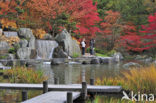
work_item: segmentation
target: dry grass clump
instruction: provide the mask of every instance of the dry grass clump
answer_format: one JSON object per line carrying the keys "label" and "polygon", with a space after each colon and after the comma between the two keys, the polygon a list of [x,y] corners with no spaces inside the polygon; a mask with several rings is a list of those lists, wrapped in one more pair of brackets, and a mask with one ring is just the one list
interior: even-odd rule
{"label": "dry grass clump", "polygon": [[119,85],[123,87],[125,89],[132,90],[136,92],[141,91],[139,92],[152,93],[156,93],[156,67],[153,65],[151,65],[151,66],[139,68],[132,68],[128,71],[124,72],[122,72],[122,76],[120,76],[113,78],[109,78],[97,79],[96,84],[99,85]]}
{"label": "dry grass clump", "polygon": [[41,70],[37,70],[37,71],[31,68],[21,67],[14,67],[13,69],[5,70],[4,73],[6,76],[7,74],[9,78],[9,82],[15,83],[13,82],[20,83],[41,83],[49,78],[46,76],[44,76],[43,72]]}

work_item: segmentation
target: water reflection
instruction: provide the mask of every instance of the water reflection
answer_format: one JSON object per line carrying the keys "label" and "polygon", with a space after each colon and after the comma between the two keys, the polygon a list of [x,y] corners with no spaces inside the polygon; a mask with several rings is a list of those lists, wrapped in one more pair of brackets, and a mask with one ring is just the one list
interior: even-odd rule
{"label": "water reflection", "polygon": [[82,65],[78,64],[70,65],[65,65],[67,64],[54,66],[53,65],[41,64],[34,67],[37,69],[41,69],[43,70],[45,75],[49,76],[49,80],[47,81],[51,84],[54,84],[54,78],[59,78],[59,83],[62,84],[77,84],[82,82],[83,81],[87,81],[89,84],[90,79],[93,78],[103,78],[104,76],[107,77],[113,77],[120,74],[120,70],[121,70],[120,64],[104,65]]}

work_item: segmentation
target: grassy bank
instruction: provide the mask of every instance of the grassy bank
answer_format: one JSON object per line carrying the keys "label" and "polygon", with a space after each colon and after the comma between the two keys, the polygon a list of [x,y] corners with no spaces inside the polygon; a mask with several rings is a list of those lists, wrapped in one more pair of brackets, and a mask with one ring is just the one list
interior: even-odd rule
{"label": "grassy bank", "polygon": [[46,76],[44,76],[43,72],[40,70],[35,70],[31,68],[21,67],[14,67],[14,68],[7,70],[5,70],[3,71],[4,75],[8,76],[9,82],[12,83],[42,83],[43,81],[48,79],[48,77]]}
{"label": "grassy bank", "polygon": [[151,65],[151,66],[139,68],[132,68],[128,71],[126,71],[122,72],[120,76],[113,78],[105,78],[105,77],[101,79],[97,79],[96,81],[96,85],[119,85],[123,87],[124,89],[129,90],[134,90],[132,91],[137,92],[139,91],[143,93],[156,93],[156,79],[155,81],[156,75],[156,67],[153,65]]}
{"label": "grassy bank", "polygon": [[[7,70],[1,70],[0,72],[4,74],[0,76],[0,82],[7,83],[5,82],[10,83],[41,83],[46,80],[48,79],[48,77],[44,75],[42,71],[40,70],[34,70],[33,68],[21,67],[14,67],[14,68]],[[0,89],[0,100],[1,102],[10,103],[20,103],[21,101],[21,90],[15,90],[7,91],[9,90]],[[36,96],[42,94],[42,91],[38,90],[32,90],[28,91],[28,98],[31,98]],[[5,79],[4,77],[5,75]]]}

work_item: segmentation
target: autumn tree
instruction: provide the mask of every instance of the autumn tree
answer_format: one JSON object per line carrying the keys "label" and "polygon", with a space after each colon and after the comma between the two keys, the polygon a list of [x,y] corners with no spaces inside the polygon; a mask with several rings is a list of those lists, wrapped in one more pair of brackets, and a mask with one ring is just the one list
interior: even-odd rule
{"label": "autumn tree", "polygon": [[155,54],[156,50],[156,12],[154,15],[150,15],[148,18],[148,20],[149,24],[147,26],[143,25],[142,27],[143,31],[142,29],[141,33],[145,33],[146,34],[142,37],[144,41],[144,47],[145,45],[144,49],[147,50],[149,50],[153,56],[156,56],[156,52]]}
{"label": "autumn tree", "polygon": [[125,32],[125,35],[121,36],[121,42],[122,46],[126,48],[127,51],[141,52],[140,53],[144,51],[150,51],[150,53],[153,57],[155,55],[156,47],[156,12],[154,15],[150,15],[148,18],[148,20],[149,24],[146,26],[143,25],[142,27],[143,31],[142,29],[139,34],[136,31],[136,27],[135,29],[133,25],[132,27],[132,25],[127,28],[130,28],[125,30],[128,32]]}
{"label": "autumn tree", "polygon": [[95,24],[100,21],[97,11],[96,4],[94,6],[92,0],[39,0],[41,1],[35,0],[29,0],[28,4],[27,2],[27,7],[29,7],[31,11],[31,13],[33,17],[39,19],[37,20],[43,21],[40,23],[43,23],[55,36],[55,33],[58,33],[59,29],[66,27],[68,31],[85,36],[87,36],[85,35],[95,36],[95,32],[98,31],[98,28],[94,26],[96,25]]}
{"label": "autumn tree", "polygon": [[103,39],[102,40],[101,42],[104,44],[102,44],[106,49],[107,50],[112,50],[115,46],[117,44],[118,40],[120,37],[121,32],[122,28],[121,28],[122,26],[120,20],[121,16],[119,12],[114,12],[110,10],[110,11],[105,12],[106,14],[106,15],[103,19],[103,21],[100,25],[101,30],[100,32],[101,36],[99,38]]}

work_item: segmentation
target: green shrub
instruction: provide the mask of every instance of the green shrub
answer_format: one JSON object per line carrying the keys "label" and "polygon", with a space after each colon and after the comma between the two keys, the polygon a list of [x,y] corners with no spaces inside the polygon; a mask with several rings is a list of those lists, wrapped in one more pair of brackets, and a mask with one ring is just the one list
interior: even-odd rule
{"label": "green shrub", "polygon": [[6,59],[8,56],[8,54],[4,55],[0,55],[0,59]]}
{"label": "green shrub", "polygon": [[108,52],[103,50],[96,48],[94,49],[95,53],[104,54],[106,54]]}
{"label": "green shrub", "polygon": [[74,53],[72,57],[75,58],[79,57],[80,55],[76,53]]}
{"label": "green shrub", "polygon": [[114,50],[112,50],[108,52],[107,55],[110,56],[111,56],[115,53],[117,52]]}
{"label": "green shrub", "polygon": [[15,54],[16,53],[16,49],[14,47],[12,48],[11,48],[7,51],[10,53]]}

